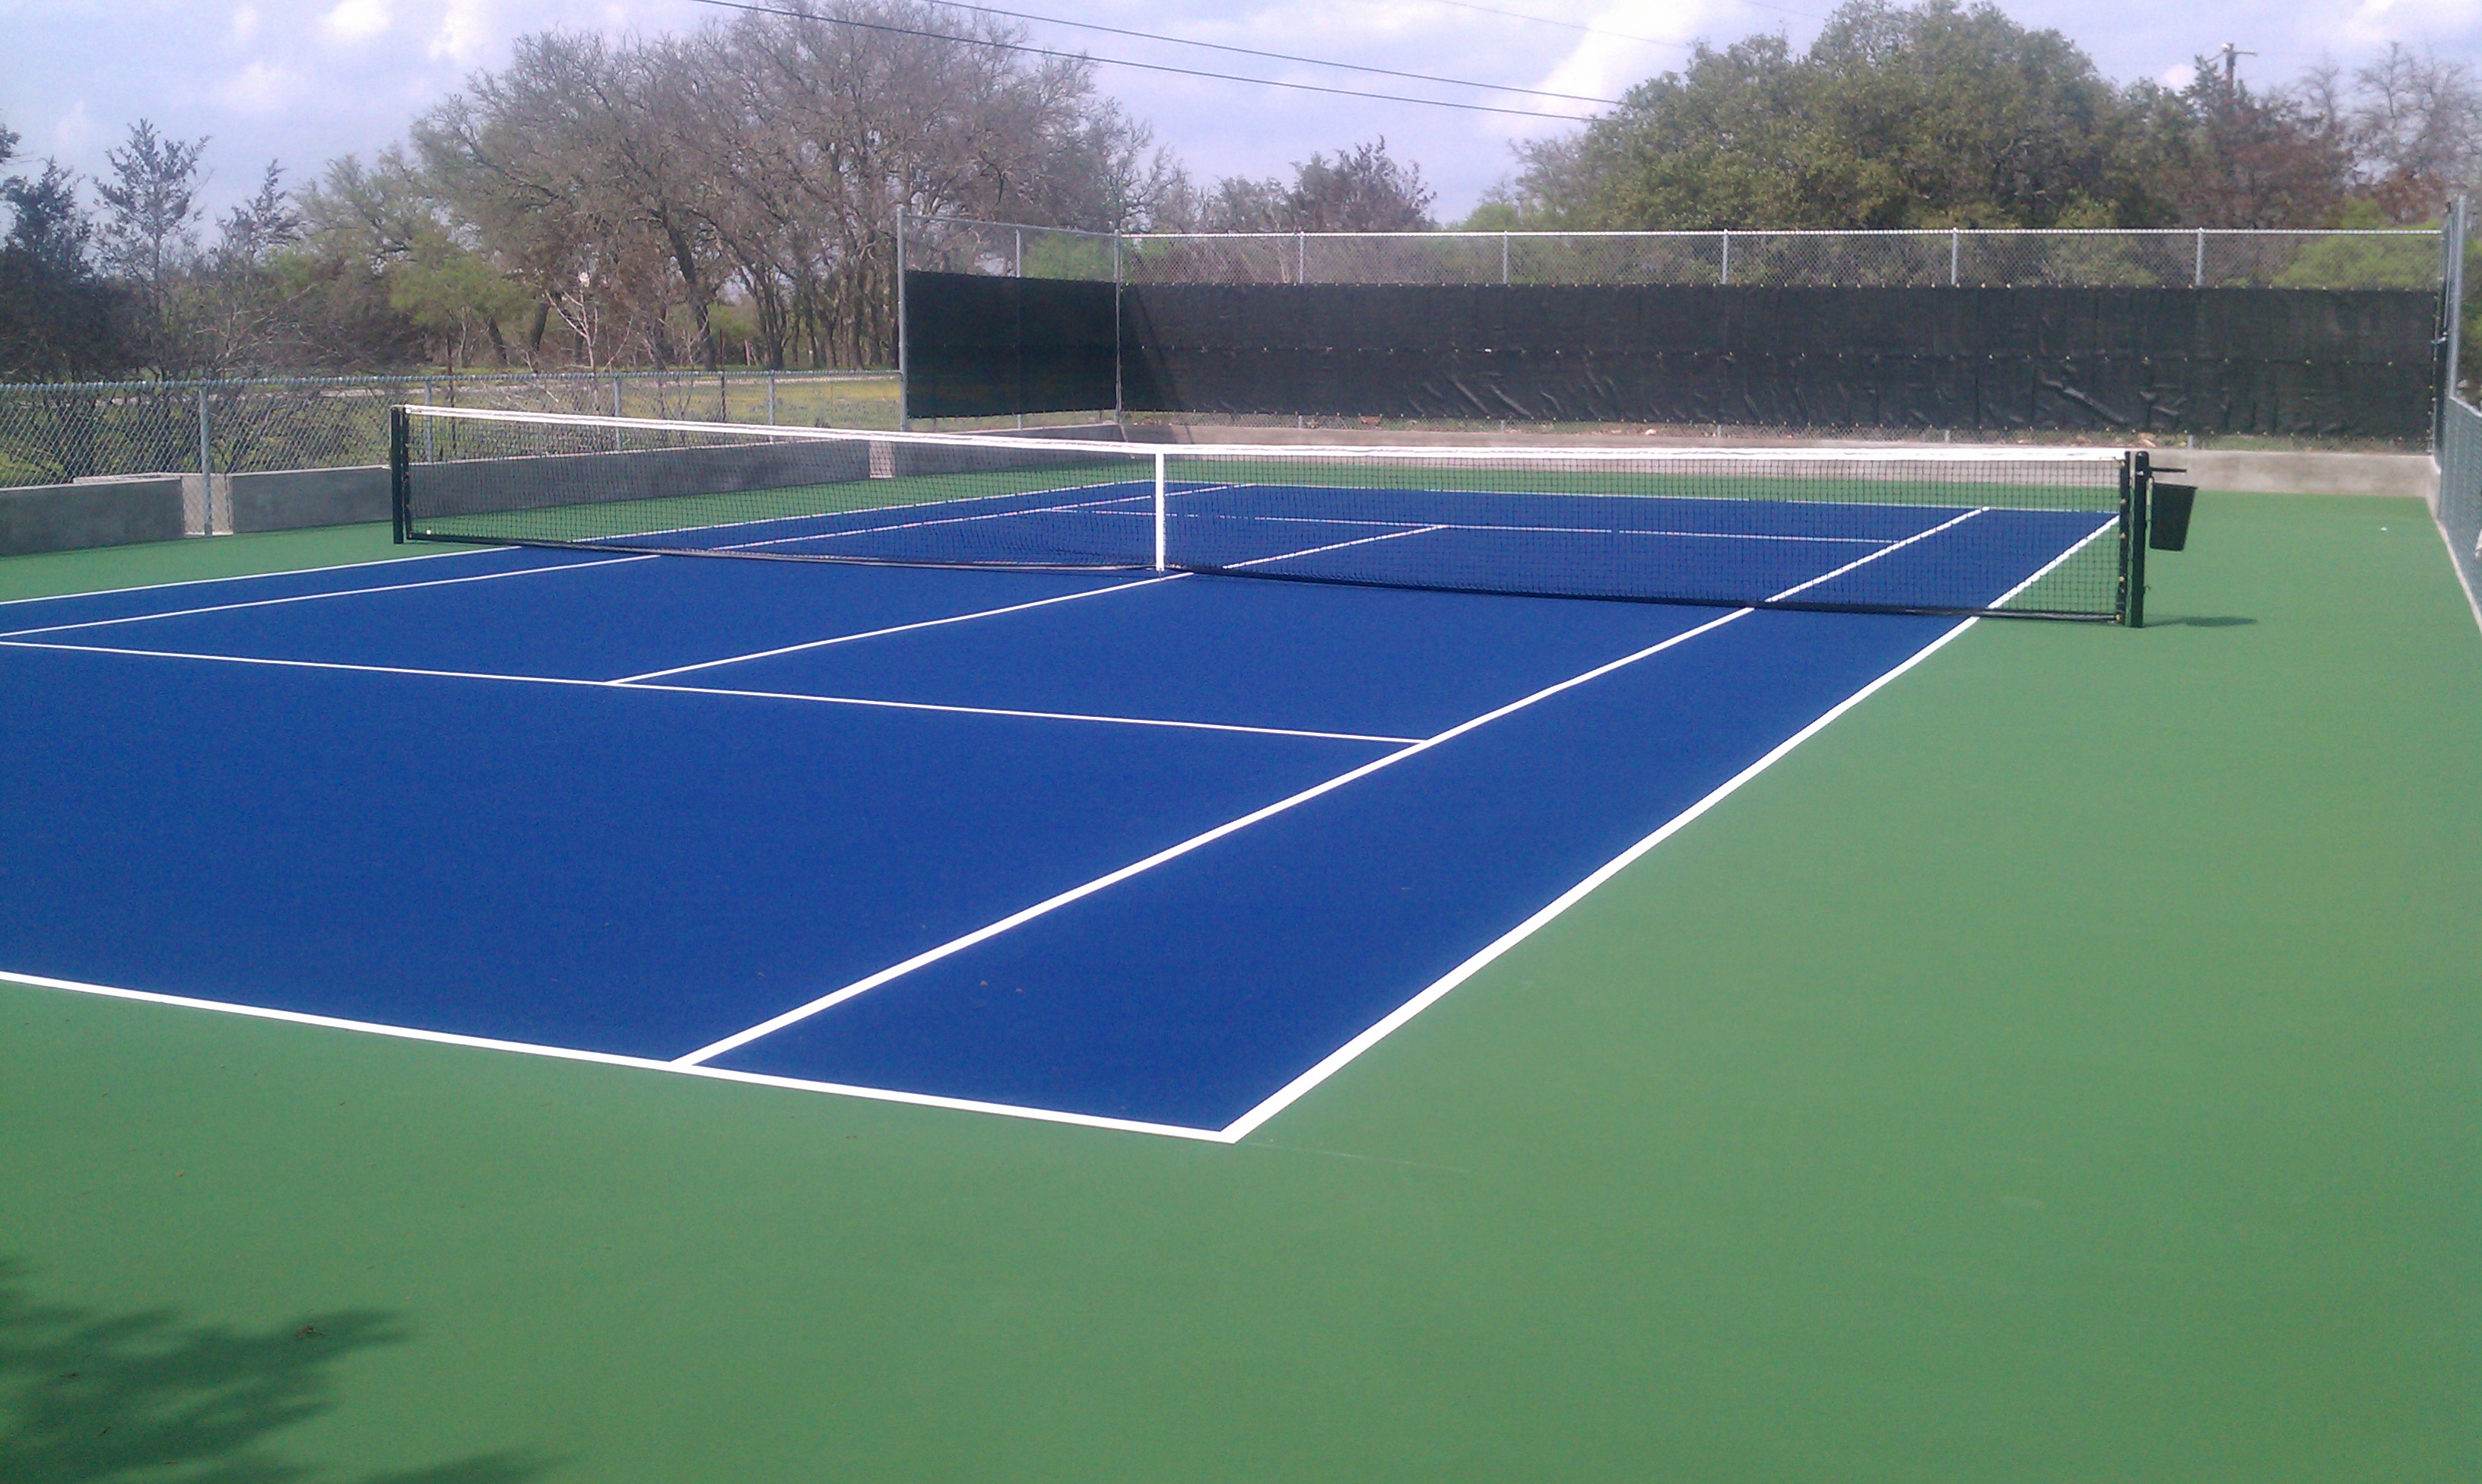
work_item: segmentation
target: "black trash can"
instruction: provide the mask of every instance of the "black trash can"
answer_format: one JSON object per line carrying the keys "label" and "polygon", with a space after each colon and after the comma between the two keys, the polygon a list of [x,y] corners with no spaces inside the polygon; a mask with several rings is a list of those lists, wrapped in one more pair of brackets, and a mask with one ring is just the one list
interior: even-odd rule
{"label": "black trash can", "polygon": [[2148,545],[2155,550],[2179,551],[2184,549],[2196,493],[2196,486],[2158,482],[2152,483],[2151,508],[2148,525]]}

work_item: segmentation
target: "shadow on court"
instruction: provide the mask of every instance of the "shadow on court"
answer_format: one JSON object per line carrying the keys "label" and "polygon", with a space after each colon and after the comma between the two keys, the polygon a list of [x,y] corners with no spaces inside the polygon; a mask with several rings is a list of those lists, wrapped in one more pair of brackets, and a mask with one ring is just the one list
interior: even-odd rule
{"label": "shadow on court", "polygon": [[2252,617],[2230,615],[2197,615],[2199,616],[2149,617],[2147,621],[2149,627],[2170,627],[2178,626],[2204,628],[2226,628],[2255,625],[2258,621]]}
{"label": "shadow on court", "polygon": [[[354,1352],[406,1341],[410,1333],[392,1314],[360,1309],[302,1316],[260,1330],[186,1323],[175,1310],[160,1308],[115,1314],[43,1302],[30,1293],[25,1265],[0,1258],[0,1475],[18,1484],[86,1484],[166,1475],[219,1484],[317,1484],[345,1477],[278,1459],[265,1449],[277,1433],[335,1406],[332,1366]],[[519,1484],[545,1471],[547,1462],[500,1451],[427,1468],[361,1474],[355,1484]]]}

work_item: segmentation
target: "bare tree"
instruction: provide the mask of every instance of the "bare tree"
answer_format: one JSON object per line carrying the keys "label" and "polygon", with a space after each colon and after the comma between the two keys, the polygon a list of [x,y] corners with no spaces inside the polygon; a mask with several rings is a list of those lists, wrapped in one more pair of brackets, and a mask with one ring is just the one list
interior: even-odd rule
{"label": "bare tree", "polygon": [[2382,56],[2352,73],[2352,88],[2342,100],[2337,99],[2332,67],[2314,71],[2307,81],[2339,123],[2355,158],[2356,185],[2392,220],[2408,222],[2436,217],[2444,198],[2482,183],[2482,91],[2469,65],[2391,43]]}
{"label": "bare tree", "polygon": [[796,1],[799,7],[775,15],[744,15],[710,41],[715,69],[742,81],[728,108],[707,113],[732,120],[713,135],[737,180],[766,173],[771,184],[735,204],[751,220],[721,236],[742,244],[741,280],[755,302],[779,295],[787,338],[803,340],[820,364],[884,364],[892,355],[895,221],[898,211],[996,217],[1046,224],[1108,227],[1176,193],[1175,168],[1161,153],[1149,157],[1144,130],[1096,96],[1088,65],[1052,59],[1031,62],[987,42],[1017,39],[1019,32],[988,18],[965,21],[912,0]]}
{"label": "bare tree", "polygon": [[254,194],[220,219],[217,244],[195,263],[180,297],[183,338],[193,372],[223,374],[239,369],[274,369],[301,363],[304,339],[276,269],[275,256],[300,239],[304,224],[283,186],[281,166],[271,160]]}
{"label": "bare tree", "polygon": [[1278,178],[1225,177],[1201,204],[1200,216],[1208,230],[1236,232],[1295,231],[1426,231],[1438,225],[1428,212],[1436,194],[1422,181],[1418,165],[1400,163],[1388,154],[1384,137],[1340,150],[1333,162],[1318,152],[1294,166],[1295,177],[1289,185]]}
{"label": "bare tree", "polygon": [[1419,231],[1438,226],[1428,211],[1437,195],[1422,181],[1418,165],[1400,163],[1388,155],[1384,137],[1340,152],[1332,165],[1318,152],[1297,167],[1297,179],[1287,202],[1294,229],[1307,231]]}
{"label": "bare tree", "polygon": [[219,222],[220,237],[213,255],[220,263],[262,266],[274,252],[300,240],[304,223],[282,184],[283,171],[279,163],[271,160],[264,169],[260,185],[252,196],[231,209]]}

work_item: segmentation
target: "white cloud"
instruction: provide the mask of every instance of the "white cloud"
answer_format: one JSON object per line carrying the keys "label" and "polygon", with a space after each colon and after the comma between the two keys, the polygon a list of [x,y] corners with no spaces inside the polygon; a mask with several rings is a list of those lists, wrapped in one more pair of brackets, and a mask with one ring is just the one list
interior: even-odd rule
{"label": "white cloud", "polygon": [[387,0],[341,0],[325,15],[323,25],[330,36],[349,42],[366,39],[386,31],[391,23]]}
{"label": "white cloud", "polygon": [[429,46],[431,58],[450,61],[462,65],[470,65],[482,59],[495,38],[489,23],[489,0],[447,0],[438,27]]}
{"label": "white cloud", "polygon": [[61,155],[73,158],[83,153],[95,141],[95,132],[85,98],[79,98],[56,119],[52,130],[54,150]]}
{"label": "white cloud", "polygon": [[[1616,99],[1637,82],[1677,65],[1686,52],[1686,41],[1711,28],[1706,21],[1720,8],[1706,0],[1623,0],[1588,14],[1579,21],[1608,35],[1575,35],[1572,45],[1532,86],[1545,91],[1588,97]],[[1589,114],[1607,111],[1599,105],[1509,94],[1510,104],[1545,112]],[[1558,126],[1532,119],[1494,117],[1492,132],[1510,138],[1538,136]]]}
{"label": "white cloud", "polygon": [[238,45],[246,44],[256,35],[260,19],[259,12],[252,6],[245,5],[236,9],[231,14],[231,34],[233,41]]}
{"label": "white cloud", "polygon": [[2469,32],[2482,22],[2482,0],[2360,0],[2352,8],[2341,28],[2346,39],[2360,45],[2381,45],[2416,35]]}
{"label": "white cloud", "polygon": [[288,67],[262,62],[252,62],[216,89],[214,94],[218,101],[238,112],[251,115],[268,115],[279,112],[297,92],[298,78]]}
{"label": "white cloud", "polygon": [[2188,88],[2194,80],[2196,73],[2195,65],[2188,63],[2180,63],[2168,67],[2158,75],[2157,81],[2166,88],[2177,91]]}

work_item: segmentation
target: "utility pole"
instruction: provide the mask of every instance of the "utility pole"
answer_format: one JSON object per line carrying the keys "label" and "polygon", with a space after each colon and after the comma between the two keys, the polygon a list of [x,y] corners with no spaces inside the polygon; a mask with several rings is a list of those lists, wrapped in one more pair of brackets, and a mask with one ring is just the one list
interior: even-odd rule
{"label": "utility pole", "polygon": [[2238,58],[2245,56],[2257,56],[2256,52],[2239,49],[2233,41],[2227,41],[2221,46],[2219,54],[2222,60],[2227,92],[2232,91],[2236,85],[2236,73]]}

